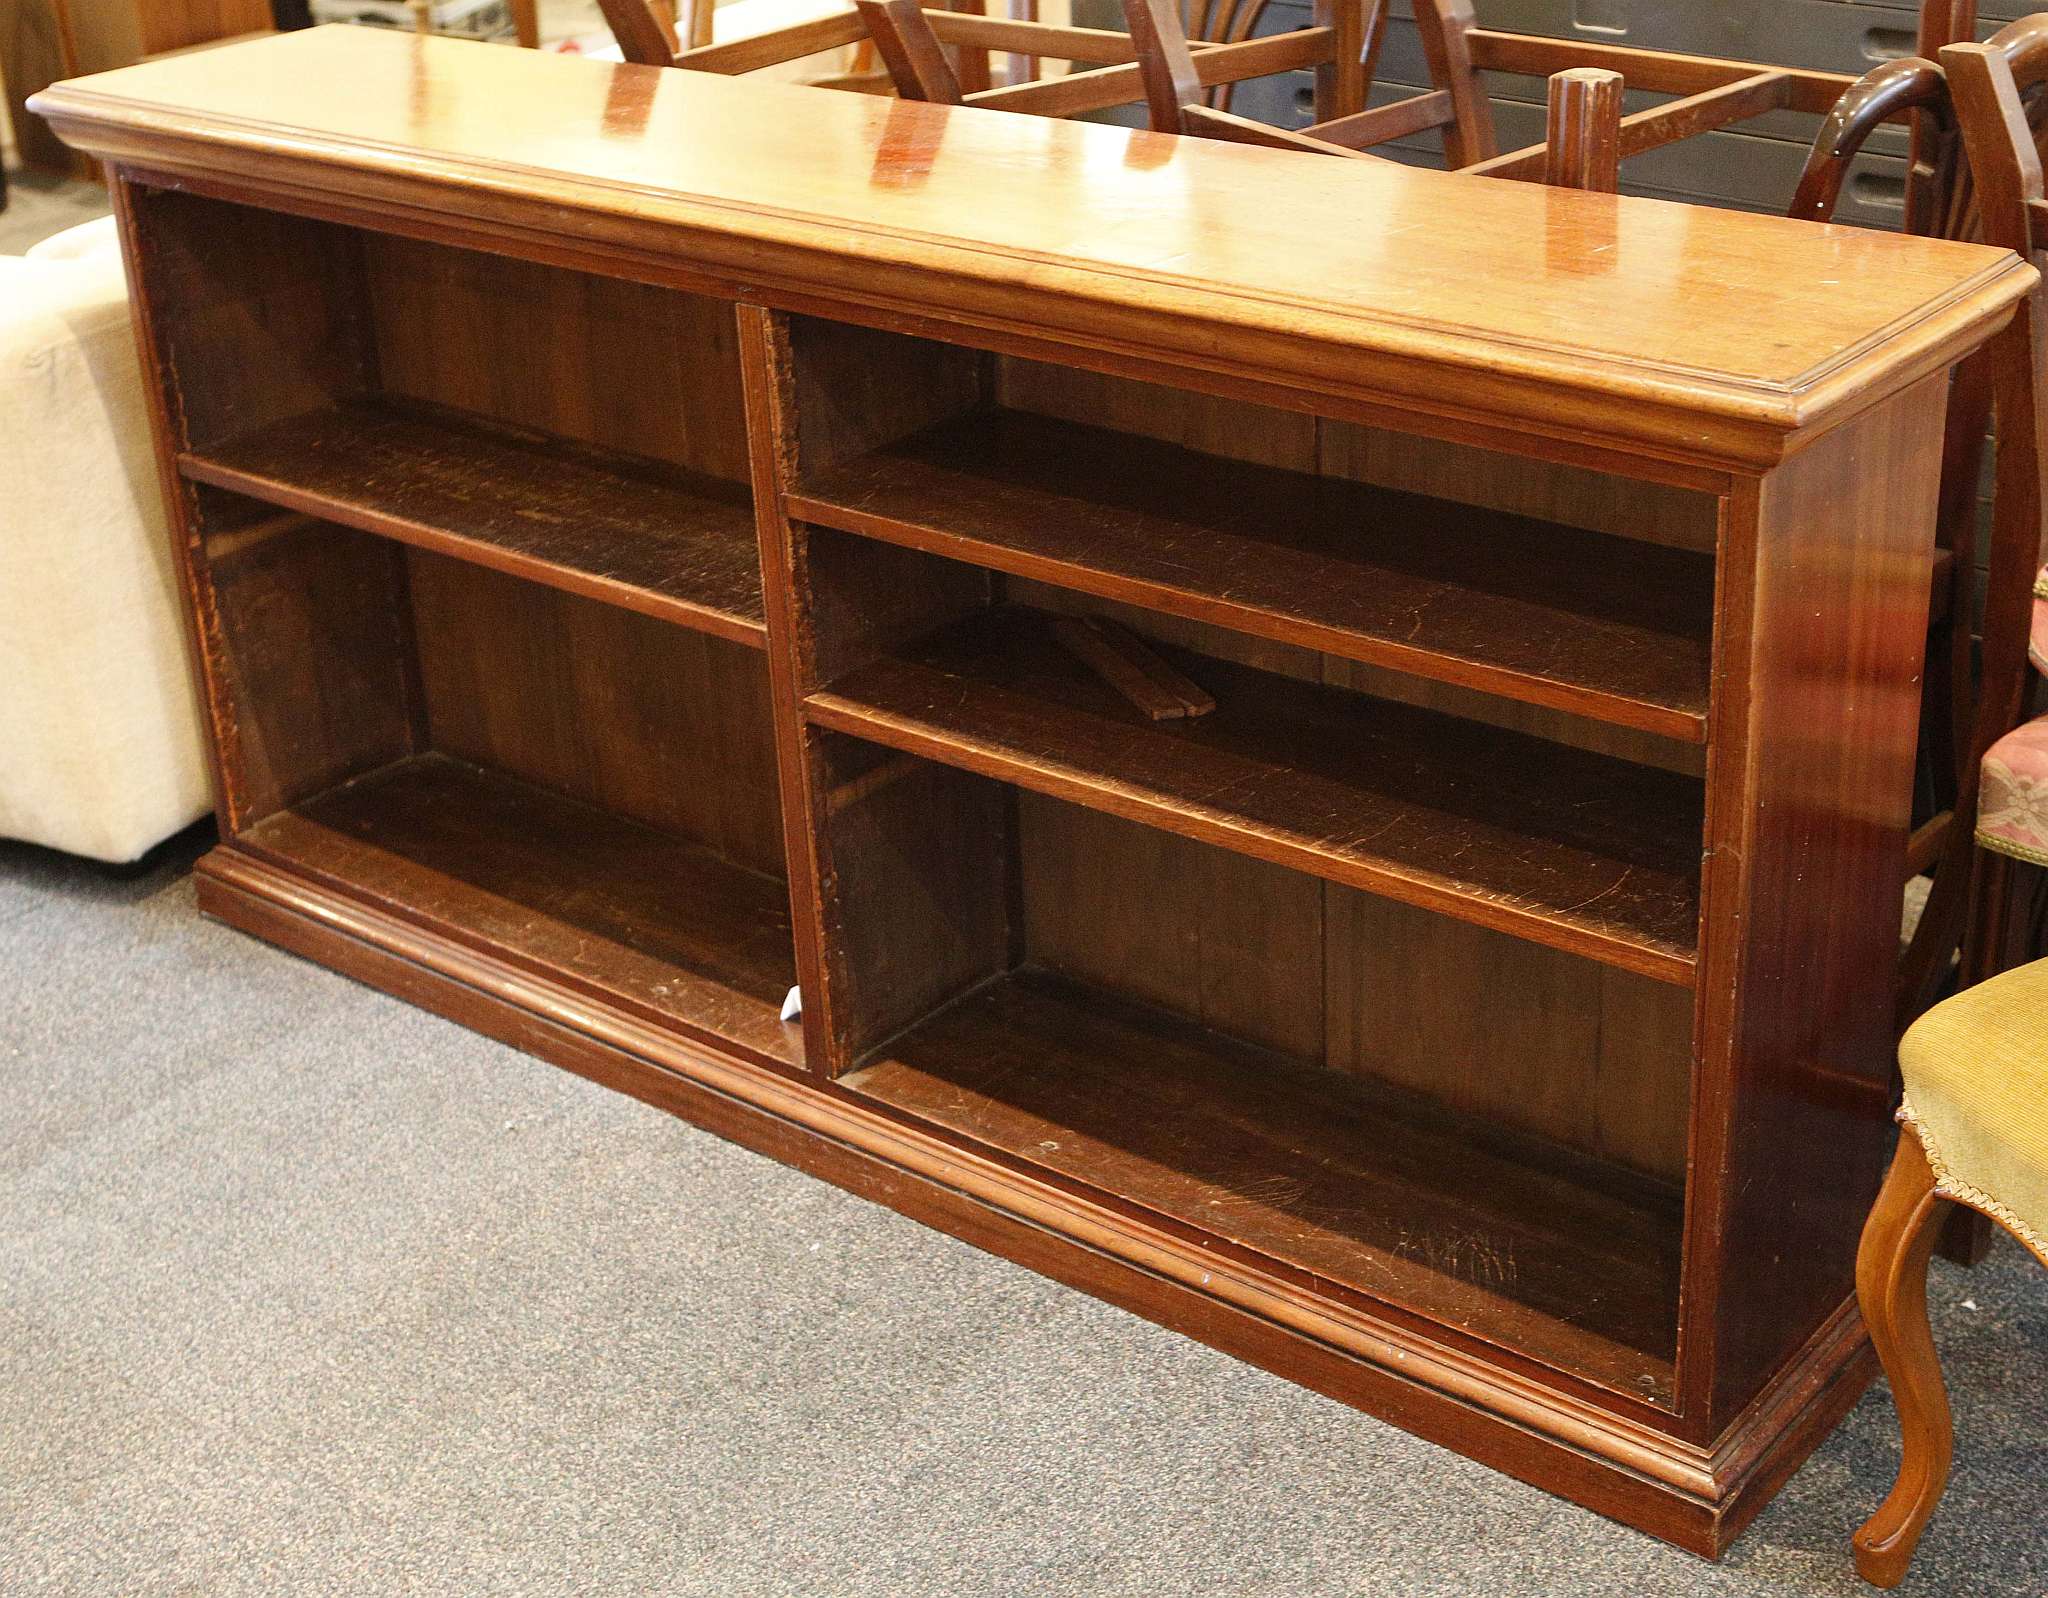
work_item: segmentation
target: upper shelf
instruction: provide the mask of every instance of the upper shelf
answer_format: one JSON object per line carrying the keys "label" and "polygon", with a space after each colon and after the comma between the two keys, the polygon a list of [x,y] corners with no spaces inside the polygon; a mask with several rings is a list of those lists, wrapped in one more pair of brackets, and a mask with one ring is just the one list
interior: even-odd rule
{"label": "upper shelf", "polygon": [[1161,647],[1161,653],[1216,700],[1216,710],[1196,718],[1150,722],[1054,642],[1041,612],[1015,607],[976,614],[902,653],[854,670],[804,700],[810,722],[1657,978],[1689,983],[1696,959],[1704,790],[1700,781],[1429,711]]}
{"label": "upper shelf", "polygon": [[1705,741],[1714,574],[1712,557],[1351,482],[1238,462],[1120,433],[1007,410],[955,420],[840,466],[785,499],[790,516],[1264,636],[1687,741]]}
{"label": "upper shelf", "polygon": [[179,469],[189,478],[358,529],[407,542],[758,648],[765,647],[760,571],[749,493],[745,488],[640,459],[602,454],[444,410],[358,401],[269,424],[209,449],[180,456]]}
{"label": "upper shelf", "polygon": [[1783,457],[1788,435],[1903,386],[1985,336],[2030,291],[2037,274],[2008,251],[1365,162],[1306,161],[1289,153],[1047,118],[517,52],[361,28],[329,27],[150,63],[44,90],[34,105],[68,141],[140,173],[194,173],[245,196],[396,229],[430,227],[524,255],[560,242],[626,269],[688,270],[771,303],[864,306],[885,319],[950,318],[1020,340],[1065,342],[1101,361],[1146,359],[1231,373],[1429,416],[1656,452],[1682,462],[1755,468]]}

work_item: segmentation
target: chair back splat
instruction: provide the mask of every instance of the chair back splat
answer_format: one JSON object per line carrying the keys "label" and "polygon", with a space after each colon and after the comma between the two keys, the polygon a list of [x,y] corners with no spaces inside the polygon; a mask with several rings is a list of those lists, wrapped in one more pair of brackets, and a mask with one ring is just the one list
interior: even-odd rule
{"label": "chair back splat", "polygon": [[918,0],[857,0],[858,11],[900,98],[944,104],[961,104],[963,97],[960,83]]}
{"label": "chair back splat", "polygon": [[[677,27],[670,11],[656,0],[599,0],[599,7],[626,60],[637,65],[673,66],[682,49]],[[700,7],[693,1],[692,10],[704,9],[708,23],[709,5]]]}

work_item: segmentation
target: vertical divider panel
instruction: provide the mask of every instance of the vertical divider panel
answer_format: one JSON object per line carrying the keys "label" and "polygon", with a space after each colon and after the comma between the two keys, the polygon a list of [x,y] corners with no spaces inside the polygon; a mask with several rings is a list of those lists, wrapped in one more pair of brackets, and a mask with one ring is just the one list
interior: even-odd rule
{"label": "vertical divider panel", "polygon": [[973,353],[807,320],[808,346],[798,351],[790,318],[745,305],[738,312],[768,639],[768,654],[807,1061],[812,1072],[835,1077],[938,1005],[1008,968],[1012,958],[1010,802],[995,784],[811,728],[803,719],[803,697],[832,677],[933,626],[990,604],[994,588],[987,572],[788,520],[781,499],[805,465],[866,448],[981,403],[983,359]]}

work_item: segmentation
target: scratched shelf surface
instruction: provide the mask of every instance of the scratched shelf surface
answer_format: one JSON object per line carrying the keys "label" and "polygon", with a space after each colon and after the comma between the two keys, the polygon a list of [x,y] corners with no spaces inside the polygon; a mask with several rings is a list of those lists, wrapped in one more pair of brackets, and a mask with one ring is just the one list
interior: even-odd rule
{"label": "scratched shelf surface", "polygon": [[1654,1402],[1669,1400],[1675,1351],[1682,1203],[1676,1188],[1392,1093],[1367,1081],[1240,1043],[1181,1018],[1026,968],[963,998],[897,1041],[888,1057],[844,1079],[847,1087],[1029,1163],[1187,1224],[1260,1256]]}
{"label": "scratched shelf surface", "polygon": [[977,615],[903,652],[847,674],[805,700],[811,722],[1126,817],[1673,983],[1690,982],[1695,964],[1703,795],[1700,781],[1435,713],[1166,648],[1176,668],[1215,697],[1217,711],[1195,719],[1151,723],[1053,642],[1043,612],[1016,605]]}
{"label": "scratched shelf surface", "polygon": [[1000,409],[946,423],[839,465],[790,499],[796,517],[1519,700],[1698,743],[1705,739],[1714,566],[1710,556],[1354,482],[1240,462],[1120,432]]}
{"label": "scratched shelf surface", "polygon": [[358,400],[265,425],[212,449],[185,453],[178,464],[186,477],[670,621],[756,648],[764,645],[761,585],[749,494],[743,487],[642,459],[576,446],[438,407]]}

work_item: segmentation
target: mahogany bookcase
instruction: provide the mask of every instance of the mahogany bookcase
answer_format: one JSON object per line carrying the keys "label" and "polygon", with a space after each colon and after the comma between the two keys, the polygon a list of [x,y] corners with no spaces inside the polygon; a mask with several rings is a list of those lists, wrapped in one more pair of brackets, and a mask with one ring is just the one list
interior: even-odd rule
{"label": "mahogany bookcase", "polygon": [[1489,180],[352,30],[317,30],[55,87],[37,108],[113,173],[213,732],[223,841],[198,869],[208,913],[1689,1548],[1716,1554],[1854,1399],[1873,1368],[1850,1291],[1853,1244],[1888,1150],[1889,1012],[1947,372],[1988,337],[2031,338],[2033,270],[2006,253]]}

